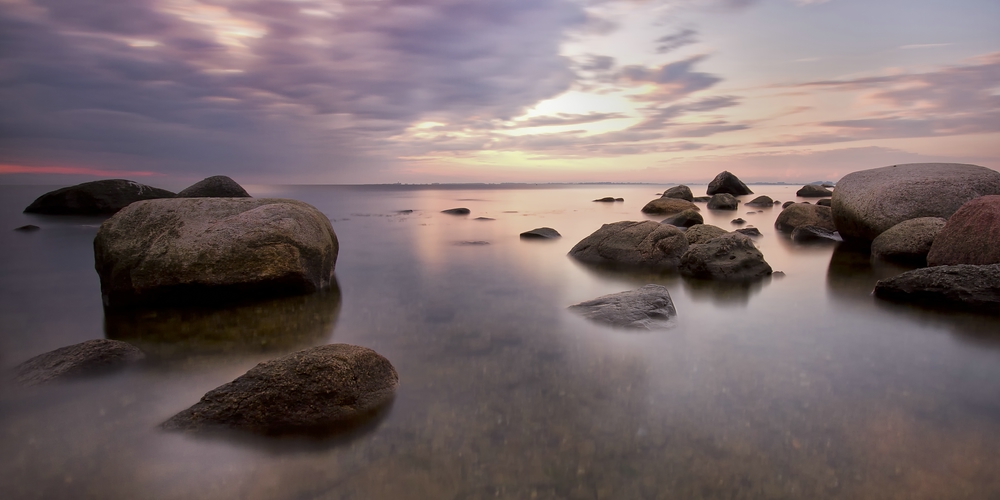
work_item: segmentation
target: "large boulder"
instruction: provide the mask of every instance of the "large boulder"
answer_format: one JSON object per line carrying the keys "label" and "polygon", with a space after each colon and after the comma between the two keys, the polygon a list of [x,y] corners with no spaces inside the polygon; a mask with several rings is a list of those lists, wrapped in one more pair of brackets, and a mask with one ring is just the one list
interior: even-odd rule
{"label": "large boulder", "polygon": [[752,194],[754,193],[738,178],[733,174],[727,171],[724,171],[720,173],[709,183],[706,194],[711,195],[722,193],[726,193],[738,196]]}
{"label": "large boulder", "polygon": [[712,196],[707,205],[709,209],[720,210],[738,210],[739,200],[732,195],[727,193],[720,193]]}
{"label": "large boulder", "polygon": [[668,224],[680,227],[690,227],[699,224],[703,224],[704,220],[701,214],[697,211],[689,209],[669,216],[660,222],[663,224]]}
{"label": "large boulder", "polygon": [[88,182],[45,193],[25,208],[24,212],[57,215],[106,215],[115,213],[134,202],[144,200],[175,197],[172,192],[123,179],[113,179]]}
{"label": "large boulder", "polygon": [[869,242],[886,230],[905,220],[921,217],[937,217],[948,218],[965,203],[980,196],[1000,194],[1000,172],[976,165],[935,163],[919,163],[898,165],[854,172],[839,181],[832,197],[832,206],[836,228],[846,240]]}
{"label": "large boulder", "polygon": [[206,178],[179,192],[176,196],[180,198],[207,197],[250,197],[243,187],[227,176],[223,176],[219,175]]}
{"label": "large boulder", "polygon": [[833,192],[818,184],[806,184],[795,193],[799,197],[809,197],[820,198],[832,196]]}
{"label": "large boulder", "polygon": [[142,360],[145,356],[141,350],[126,342],[106,339],[95,339],[51,351],[32,358],[14,368],[15,381],[27,386],[79,377],[99,374],[120,369],[132,363]]}
{"label": "large boulder", "polygon": [[259,364],[240,377],[207,393],[199,402],[161,424],[164,429],[194,431],[216,428],[241,430],[261,434],[297,434],[334,432],[364,420],[376,414],[392,401],[398,384],[397,372],[388,360],[371,349],[347,344],[332,344],[311,348]]}
{"label": "large boulder", "polygon": [[744,205],[751,207],[759,207],[763,208],[772,207],[776,203],[773,199],[766,195],[762,195],[755,198],[749,202]]}
{"label": "large boulder", "polygon": [[760,278],[771,274],[772,270],[754,244],[750,237],[739,233],[729,233],[701,244],[691,245],[681,258],[680,270],[683,275],[695,278],[732,281],[745,281]]}
{"label": "large boulder", "polygon": [[676,310],[666,287],[654,284],[648,284],[638,289],[603,296],[574,305],[569,308],[593,321],[621,328],[646,329],[666,328],[673,325],[672,319],[676,316]]}
{"label": "large boulder", "polygon": [[166,303],[196,303],[239,300],[252,297],[290,295],[328,289],[332,285],[334,268],[339,249],[337,238],[326,216],[310,205],[296,200],[254,198],[183,198],[145,201],[134,203],[103,223],[94,240],[95,265],[100,281],[105,306],[158,305]]}
{"label": "large boulder", "polygon": [[831,207],[827,207],[803,203],[795,203],[783,209],[776,219],[774,225],[778,230],[786,232],[792,232],[796,228],[802,226],[813,226],[825,229],[832,232],[837,230],[834,224]]}
{"label": "large boulder", "polygon": [[665,268],[676,268],[682,254],[687,250],[688,242],[681,230],[674,226],[651,221],[636,222],[630,221],[622,221],[605,225],[578,243],[570,250],[569,255],[580,261],[595,264],[614,264],[630,266]]}
{"label": "large boulder", "polygon": [[689,245],[700,244],[728,233],[726,230],[713,225],[705,224],[700,224],[689,227],[684,233],[685,237],[688,241]]}
{"label": "large boulder", "polygon": [[644,206],[640,211],[651,214],[672,214],[682,212],[685,210],[701,210],[691,202],[685,200],[674,198],[660,198],[651,201]]}
{"label": "large boulder", "polygon": [[964,204],[950,218],[935,238],[927,256],[928,265],[976,264],[980,265],[1000,263],[1000,196],[992,195],[974,199]]}
{"label": "large boulder", "polygon": [[876,297],[889,300],[915,303],[935,307],[981,310],[995,313],[1000,310],[1000,263],[990,265],[952,265],[931,267],[913,270],[877,282],[874,291]]}
{"label": "large boulder", "polygon": [[688,201],[693,201],[693,193],[689,187],[685,185],[679,185],[670,188],[665,191],[662,196],[664,198],[671,198],[682,199]]}
{"label": "large boulder", "polygon": [[926,265],[926,258],[937,235],[945,225],[947,221],[939,217],[921,217],[901,222],[883,232],[872,241],[871,248],[871,255],[876,258],[921,266]]}

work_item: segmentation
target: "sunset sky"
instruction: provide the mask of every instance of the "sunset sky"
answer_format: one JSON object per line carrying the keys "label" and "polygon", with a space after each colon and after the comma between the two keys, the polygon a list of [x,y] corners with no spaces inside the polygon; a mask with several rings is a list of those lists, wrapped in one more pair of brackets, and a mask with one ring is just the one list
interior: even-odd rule
{"label": "sunset sky", "polygon": [[181,186],[209,175],[226,174],[243,183],[621,182],[705,182],[727,168],[749,182],[835,180],[852,171],[899,163],[941,161],[1000,166],[1000,1],[991,0],[0,0],[0,183],[71,183],[110,177],[128,178],[155,185]]}

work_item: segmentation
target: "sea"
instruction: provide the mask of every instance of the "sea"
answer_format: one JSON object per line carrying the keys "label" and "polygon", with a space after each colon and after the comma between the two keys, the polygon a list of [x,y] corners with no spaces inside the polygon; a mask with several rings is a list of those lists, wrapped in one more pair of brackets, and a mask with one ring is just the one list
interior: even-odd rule
{"label": "sea", "polygon": [[[340,240],[335,289],[321,294],[256,302],[219,310],[167,310],[131,315],[104,311],[91,245],[103,217],[23,215],[23,207],[54,186],[0,186],[0,498],[133,499],[549,499],[1000,499],[1000,316],[939,311],[885,302],[870,295],[877,280],[907,271],[836,243],[796,244],[773,227],[781,207],[716,211],[700,205],[706,222],[727,229],[754,226],[763,234],[754,239],[776,275],[747,285],[690,280],[673,273],[612,270],[583,265],[566,255],[575,244],[607,222],[663,219],[643,214],[640,208],[670,185],[605,185],[245,186],[254,197],[297,198],[327,214]],[[264,437],[166,432],[159,424],[259,363],[309,346],[343,342],[373,348],[393,363],[401,381],[391,409],[355,432],[335,437]],[[112,374],[25,388],[11,382],[10,369],[36,354],[104,336],[132,342],[147,353],[146,361]],[[591,322],[567,308],[573,304],[652,283],[667,286],[678,314],[670,329],[622,330]],[[798,185],[750,185],[756,194],[793,202]],[[522,241],[520,232],[550,226],[563,235],[555,241]],[[457,206],[471,209],[464,217],[440,212]],[[13,231],[26,223],[41,227],[35,232]],[[604,196],[625,198],[623,202],[593,203]]]}

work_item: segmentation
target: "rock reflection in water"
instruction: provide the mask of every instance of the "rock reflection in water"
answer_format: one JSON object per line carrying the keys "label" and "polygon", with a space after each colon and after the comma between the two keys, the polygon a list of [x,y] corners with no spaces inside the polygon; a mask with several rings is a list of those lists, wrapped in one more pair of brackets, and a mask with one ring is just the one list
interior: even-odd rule
{"label": "rock reflection in water", "polygon": [[335,281],[334,286],[325,292],[260,301],[224,308],[196,307],[148,309],[105,310],[105,331],[107,338],[127,341],[142,349],[153,359],[166,360],[194,355],[219,355],[261,352],[288,352],[324,342],[331,333],[340,311],[341,293]]}
{"label": "rock reflection in water", "polygon": [[686,278],[682,280],[685,289],[691,298],[696,301],[711,301],[714,305],[725,306],[745,305],[749,303],[750,298],[760,292],[773,278],[769,275],[753,281],[720,281]]}
{"label": "rock reflection in water", "polygon": [[897,275],[914,268],[892,263],[877,259],[872,259],[869,253],[841,243],[833,252],[827,271],[827,286],[833,298],[840,300],[851,302],[872,300],[871,293],[878,280]]}

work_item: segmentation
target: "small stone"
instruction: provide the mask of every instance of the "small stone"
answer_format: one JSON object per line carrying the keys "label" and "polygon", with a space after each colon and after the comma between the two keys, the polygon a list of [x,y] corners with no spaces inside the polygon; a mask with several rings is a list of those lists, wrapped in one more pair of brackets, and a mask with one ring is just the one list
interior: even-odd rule
{"label": "small stone", "polygon": [[747,221],[741,218],[736,218],[731,221],[731,223],[739,225],[745,224],[746,222]]}
{"label": "small stone", "polygon": [[808,225],[804,225],[795,228],[791,233],[791,240],[800,243],[823,241],[836,242],[842,241],[839,234],[826,228]]}
{"label": "small stone", "polygon": [[28,386],[59,380],[104,373],[122,368],[145,358],[143,351],[123,341],[104,339],[95,339],[55,350],[32,358],[14,368],[16,382]]}
{"label": "small stone", "polygon": [[520,233],[520,239],[551,239],[560,238],[561,234],[553,228],[546,227],[543,227]]}
{"label": "small stone", "polygon": [[682,212],[685,210],[699,210],[699,208],[691,202],[685,200],[674,198],[659,198],[651,201],[644,206],[641,210],[643,213],[667,215]]}
{"label": "small stone", "polygon": [[440,211],[442,213],[454,215],[467,215],[471,213],[470,209],[462,207],[464,208],[454,208]]}
{"label": "small stone", "polygon": [[220,175],[209,177],[196,183],[178,193],[177,197],[182,198],[205,197],[251,197],[242,186],[229,177]]}
{"label": "small stone", "polygon": [[718,210],[737,210],[740,201],[732,195],[727,193],[720,193],[712,196],[711,200],[708,203],[708,208]]}
{"label": "small stone", "polygon": [[819,185],[813,184],[809,184],[804,186],[796,192],[796,195],[800,197],[827,197],[832,196],[833,192]]}
{"label": "small stone", "polygon": [[697,211],[688,209],[676,214],[674,214],[661,221],[662,224],[670,224],[679,227],[689,227],[698,224],[702,224],[704,220],[701,214]]}
{"label": "small stone", "polygon": [[491,221],[495,220],[494,218],[484,217],[478,217],[473,220],[487,221]]}
{"label": "small stone", "polygon": [[763,235],[757,228],[753,227],[748,227],[744,228],[737,229],[734,231],[742,234],[753,237],[758,237]]}
{"label": "small stone", "polygon": [[776,202],[769,197],[765,195],[766,196],[759,196],[750,201],[746,203],[746,206],[759,207],[769,207],[773,206]]}
{"label": "small stone", "polygon": [[649,284],[638,289],[603,296],[568,307],[591,320],[620,328],[641,329],[647,330],[665,328],[672,326],[677,313],[667,288],[661,285]]}
{"label": "small stone", "polygon": [[17,231],[26,232],[31,232],[39,230],[40,228],[39,226],[28,224],[30,225],[26,225],[18,227],[13,230]]}

